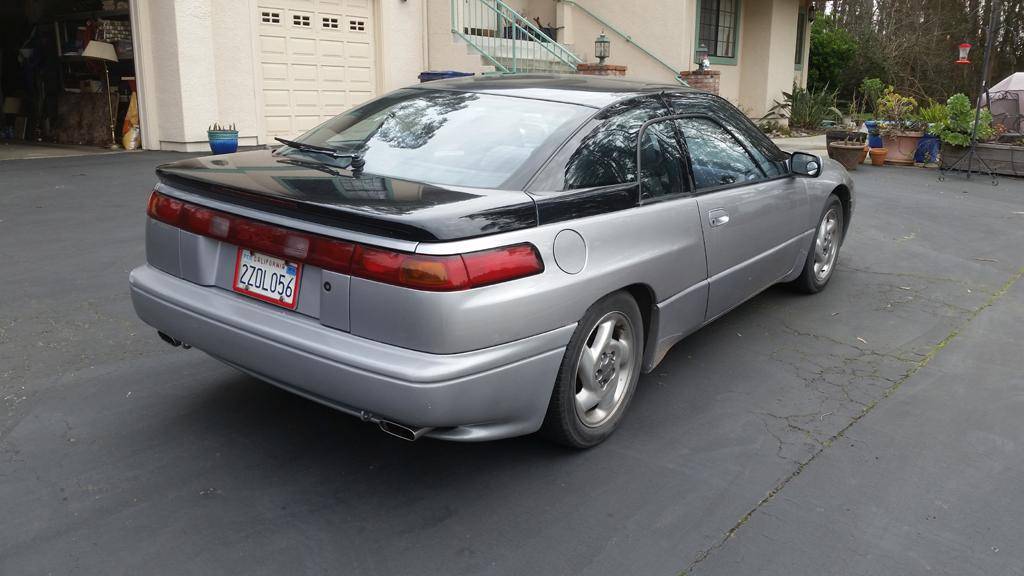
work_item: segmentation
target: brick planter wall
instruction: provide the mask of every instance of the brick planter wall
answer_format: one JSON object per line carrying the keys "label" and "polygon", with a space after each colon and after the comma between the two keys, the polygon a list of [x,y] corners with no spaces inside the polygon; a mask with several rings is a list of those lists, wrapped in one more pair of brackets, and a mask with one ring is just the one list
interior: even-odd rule
{"label": "brick planter wall", "polygon": [[589,63],[582,63],[577,65],[577,72],[581,74],[604,76],[625,76],[627,71],[627,66],[623,65],[616,65]]}
{"label": "brick planter wall", "polygon": [[680,73],[680,77],[689,83],[691,87],[718,95],[720,91],[720,78],[721,72],[717,70],[708,70],[702,71],[696,70],[694,71],[684,71]]}

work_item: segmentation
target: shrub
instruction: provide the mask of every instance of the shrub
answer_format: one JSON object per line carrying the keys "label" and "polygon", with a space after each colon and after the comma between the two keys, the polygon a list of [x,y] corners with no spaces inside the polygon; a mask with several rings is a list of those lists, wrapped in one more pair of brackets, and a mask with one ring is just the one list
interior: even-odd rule
{"label": "shrub", "polygon": [[888,86],[876,105],[876,115],[884,121],[881,127],[882,133],[890,136],[918,128],[919,124],[913,115],[918,103],[914,98],[897,93],[892,86]]}
{"label": "shrub", "polygon": [[808,70],[808,85],[813,89],[830,86],[838,86],[844,73],[848,70],[858,51],[857,40],[828,14],[816,19],[811,26],[809,69]]}
{"label": "shrub", "polygon": [[776,113],[789,120],[790,128],[819,129],[825,120],[839,121],[843,115],[836,106],[837,100],[837,90],[831,90],[826,86],[816,91],[810,91],[794,84],[790,93],[783,92],[784,100],[780,102],[776,100],[770,110],[768,114]]}
{"label": "shrub", "polygon": [[[968,97],[960,92],[948,98],[946,105],[948,116],[939,126],[938,135],[942,141],[948,144],[966,147],[970,145],[976,110],[972,105]],[[992,126],[992,114],[987,110],[982,110],[979,119],[976,136],[978,141],[983,141],[992,137],[994,133]]]}
{"label": "shrub", "polygon": [[781,128],[780,124],[776,120],[763,119],[758,122],[757,127],[764,133],[768,135],[772,135],[780,132]]}

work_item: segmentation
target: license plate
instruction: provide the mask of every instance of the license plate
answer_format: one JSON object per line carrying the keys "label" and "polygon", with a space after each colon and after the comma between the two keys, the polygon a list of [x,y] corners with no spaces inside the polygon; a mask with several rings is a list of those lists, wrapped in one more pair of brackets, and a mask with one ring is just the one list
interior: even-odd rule
{"label": "license plate", "polygon": [[290,262],[279,258],[240,248],[238,254],[233,289],[237,292],[290,309],[296,308],[301,269],[301,264]]}

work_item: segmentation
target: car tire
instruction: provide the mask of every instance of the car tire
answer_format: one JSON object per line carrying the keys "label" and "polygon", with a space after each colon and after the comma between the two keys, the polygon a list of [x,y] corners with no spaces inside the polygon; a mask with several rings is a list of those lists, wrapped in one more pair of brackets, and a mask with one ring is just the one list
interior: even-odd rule
{"label": "car tire", "polygon": [[844,239],[844,212],[841,200],[833,193],[828,199],[819,219],[813,235],[804,268],[800,276],[792,283],[798,290],[810,294],[819,292],[825,288],[833,274],[838,261],[838,254]]}
{"label": "car tire", "polygon": [[577,449],[590,448],[602,442],[612,434],[621,420],[635,391],[641,370],[644,341],[644,329],[640,310],[635,300],[627,292],[616,292],[602,299],[589,308],[579,323],[568,345],[560,367],[541,433],[556,442]]}

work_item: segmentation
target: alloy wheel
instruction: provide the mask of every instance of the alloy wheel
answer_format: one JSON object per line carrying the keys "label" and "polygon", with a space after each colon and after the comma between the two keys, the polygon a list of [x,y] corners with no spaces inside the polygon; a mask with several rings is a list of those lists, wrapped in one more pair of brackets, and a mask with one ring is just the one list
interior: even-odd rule
{"label": "alloy wheel", "polygon": [[576,413],[582,423],[589,427],[599,427],[613,417],[622,405],[633,377],[633,372],[636,368],[634,358],[635,332],[630,319],[620,312],[610,312],[599,320],[582,348],[577,364],[575,402]]}
{"label": "alloy wheel", "polygon": [[813,270],[817,281],[821,283],[827,280],[832,272],[837,258],[840,240],[838,209],[832,206],[824,216],[818,229],[814,246],[814,255]]}

